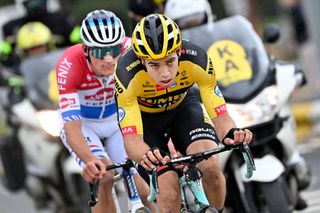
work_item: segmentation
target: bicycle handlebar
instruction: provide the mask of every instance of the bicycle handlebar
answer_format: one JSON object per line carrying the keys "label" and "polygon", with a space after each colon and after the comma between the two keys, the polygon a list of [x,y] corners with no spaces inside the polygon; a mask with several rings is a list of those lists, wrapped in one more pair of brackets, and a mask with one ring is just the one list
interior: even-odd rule
{"label": "bicycle handlebar", "polygon": [[[89,199],[88,204],[91,208],[92,207],[98,202],[98,194],[99,182],[98,180],[94,182],[96,183],[89,183],[90,191],[90,201]],[[130,160],[126,160],[126,161],[109,165],[106,168],[107,171],[122,167],[123,168],[127,167],[128,168],[134,166],[133,162]]]}
{"label": "bicycle handlebar", "polygon": [[[207,159],[213,155],[226,151],[228,151],[234,149],[238,149],[242,152],[243,158],[246,164],[247,168],[246,177],[249,178],[252,176],[254,170],[256,170],[256,169],[253,157],[249,147],[247,144],[239,144],[235,145],[226,145],[213,149],[206,151],[193,154],[179,157],[173,158],[164,165],[170,165],[182,163],[194,164],[194,165],[202,161]],[[156,196],[159,192],[157,177],[157,167],[160,165],[156,165],[156,167],[151,171],[150,180],[150,193],[147,199],[150,202],[154,201]]]}

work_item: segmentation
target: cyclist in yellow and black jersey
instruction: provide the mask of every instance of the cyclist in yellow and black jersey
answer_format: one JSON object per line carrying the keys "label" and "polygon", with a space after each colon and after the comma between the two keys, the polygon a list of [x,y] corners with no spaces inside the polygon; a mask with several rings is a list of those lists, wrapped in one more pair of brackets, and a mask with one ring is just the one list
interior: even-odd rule
{"label": "cyclist in yellow and black jersey", "polygon": [[[151,14],[142,19],[137,25],[132,35],[132,48],[127,51],[119,58],[115,73],[115,87],[119,122],[124,138],[125,148],[129,158],[140,164],[139,172],[142,173],[153,168],[155,164],[164,163],[169,160],[169,156],[163,156],[160,150],[170,153],[171,157],[175,157],[179,154],[190,154],[208,150],[217,147],[219,140],[226,144],[250,143],[252,139],[252,134],[249,130],[235,129],[235,123],[229,115],[226,108],[224,99],[217,84],[211,60],[204,50],[187,41],[183,41],[178,26],[168,17],[157,14]],[[218,156],[214,155],[207,160],[202,162],[197,165],[202,174],[203,185],[210,204],[222,212],[226,192],[225,179],[220,169]],[[161,192],[156,196],[159,212],[180,212],[181,197],[176,168],[163,166],[159,172],[159,188]],[[193,88],[194,83],[198,86],[203,104],[202,105]],[[229,139],[225,137],[230,130],[234,137]]]}
{"label": "cyclist in yellow and black jersey", "polygon": [[[216,80],[211,60],[204,50],[187,41],[183,41],[180,53],[178,72],[174,81],[169,87],[165,88],[155,81],[146,71],[145,66],[141,64],[140,60],[134,52],[132,48],[127,51],[122,58],[126,60],[119,60],[117,67],[117,90],[120,97],[119,102],[120,105],[125,104],[125,109],[126,113],[132,116],[125,116],[121,122],[125,134],[130,134],[129,130],[125,127],[135,126],[138,134],[143,134],[141,119],[139,119],[140,111],[150,113],[155,113],[162,112],[176,108],[183,100],[186,97],[188,89],[196,83],[200,91],[203,102],[209,114],[210,118],[214,118],[226,111],[225,102],[219,90]],[[123,110],[120,107],[120,112]]]}

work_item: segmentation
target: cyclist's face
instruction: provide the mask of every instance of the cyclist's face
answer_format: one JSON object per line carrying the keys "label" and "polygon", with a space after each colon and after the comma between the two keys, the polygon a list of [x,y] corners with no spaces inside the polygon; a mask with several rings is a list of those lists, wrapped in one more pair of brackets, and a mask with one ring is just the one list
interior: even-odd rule
{"label": "cyclist's face", "polygon": [[93,71],[97,76],[109,76],[113,74],[114,72],[115,66],[117,61],[120,56],[120,54],[119,54],[115,56],[113,54],[109,53],[105,55],[102,58],[101,56],[97,57],[97,55],[93,54],[93,50],[91,49],[88,50],[88,51],[91,62],[91,64],[90,64]]}
{"label": "cyclist's face", "polygon": [[164,88],[170,87],[175,81],[176,76],[178,71],[178,54],[175,52],[164,58],[155,60],[142,60],[142,64],[144,64],[146,68],[147,72],[151,77],[153,79]]}

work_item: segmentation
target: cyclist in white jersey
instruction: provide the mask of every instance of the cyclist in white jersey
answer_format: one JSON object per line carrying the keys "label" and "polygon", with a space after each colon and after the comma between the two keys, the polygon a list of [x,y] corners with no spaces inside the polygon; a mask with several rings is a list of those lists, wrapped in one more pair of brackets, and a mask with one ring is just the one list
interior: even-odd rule
{"label": "cyclist in white jersey", "polygon": [[[67,49],[59,59],[56,66],[56,74],[59,91],[59,110],[63,123],[60,136],[64,144],[83,170],[81,174],[86,181],[92,183],[96,180],[100,180],[99,195],[99,202],[92,209],[93,212],[116,212],[115,204],[112,195],[113,178],[114,172],[110,171],[106,171],[106,166],[112,162],[117,163],[126,160],[127,156],[124,149],[122,135],[117,122],[116,105],[114,97],[114,71],[115,65],[121,53],[125,51],[131,44],[131,39],[125,36],[125,31],[119,18],[113,12],[102,10],[95,10],[87,15],[87,17],[83,20],[81,28],[81,38],[84,44],[77,44]],[[142,181],[139,175],[134,175],[140,196],[144,202],[150,209],[150,204],[147,204],[146,197],[148,193],[148,186]],[[121,169],[117,171],[121,173]]]}

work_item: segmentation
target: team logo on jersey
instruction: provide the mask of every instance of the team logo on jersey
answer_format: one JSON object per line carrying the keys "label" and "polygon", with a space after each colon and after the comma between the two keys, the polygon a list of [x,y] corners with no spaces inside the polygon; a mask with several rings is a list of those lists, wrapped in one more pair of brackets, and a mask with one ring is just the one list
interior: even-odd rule
{"label": "team logo on jersey", "polygon": [[99,101],[103,101],[101,100],[112,98],[114,94],[114,90],[111,88],[105,88],[104,90],[102,89],[97,92],[96,93],[92,95],[88,95],[83,98],[86,100],[90,100]]}
{"label": "team logo on jersey", "polygon": [[165,88],[163,88],[160,84],[156,84],[156,90],[158,91],[165,90]]}
{"label": "team logo on jersey", "polygon": [[166,96],[161,98],[159,97],[147,98],[139,98],[138,100],[139,104],[146,107],[155,108],[161,108],[166,107],[172,105],[176,103],[185,97],[186,93],[181,93],[183,94],[172,95],[174,94],[166,94]]}
{"label": "team logo on jersey", "polygon": [[224,105],[221,105],[217,107],[214,109],[216,113],[218,116],[222,114],[227,111],[226,104],[222,104]]}
{"label": "team logo on jersey", "polygon": [[108,85],[116,84],[115,83],[115,79],[112,79],[109,83]]}
{"label": "team logo on jersey", "polygon": [[186,53],[190,55],[197,56],[197,51],[189,49],[186,49]]}
{"label": "team logo on jersey", "polygon": [[141,63],[139,59],[137,60],[136,60],[126,67],[127,72],[128,71],[131,71],[133,69]]}
{"label": "team logo on jersey", "polygon": [[71,105],[77,104],[76,103],[76,102],[75,98],[62,98],[59,102],[59,107],[60,109],[64,109],[70,106]]}
{"label": "team logo on jersey", "polygon": [[145,88],[154,88],[154,85],[150,84],[150,82],[149,81],[145,81],[143,85],[142,83],[142,87]]}
{"label": "team logo on jersey", "polygon": [[169,88],[175,88],[177,86],[177,82],[176,81],[174,82],[173,83]]}
{"label": "team logo on jersey", "polygon": [[122,132],[123,136],[129,135],[132,134],[137,134],[137,131],[136,126],[128,126],[123,128],[122,127]]}
{"label": "team logo on jersey", "polygon": [[216,85],[214,90],[216,95],[222,98],[223,98],[223,95],[221,91],[220,90],[218,85]]}
{"label": "team logo on jersey", "polygon": [[124,119],[125,115],[126,114],[124,109],[120,107],[118,109],[118,121],[120,122]]}

